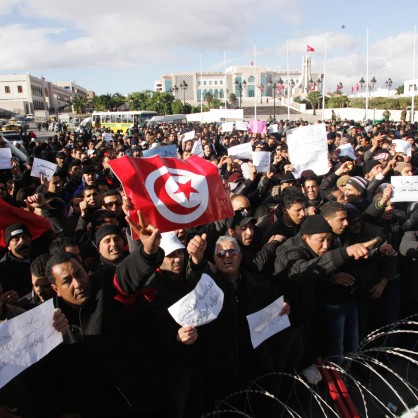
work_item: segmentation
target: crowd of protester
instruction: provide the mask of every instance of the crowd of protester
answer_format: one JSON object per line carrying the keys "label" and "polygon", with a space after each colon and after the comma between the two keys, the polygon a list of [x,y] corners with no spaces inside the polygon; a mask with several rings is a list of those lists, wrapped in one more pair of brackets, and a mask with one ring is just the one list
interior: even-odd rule
{"label": "crowd of protester", "polygon": [[[8,320],[52,298],[70,324],[63,343],[0,390],[0,417],[56,417],[71,413],[76,417],[197,417],[214,409],[215,403],[234,391],[243,390],[256,377],[269,372],[300,373],[309,384],[317,384],[321,377],[314,365],[316,357],[327,358],[344,367],[345,356],[356,351],[361,340],[373,330],[417,313],[418,285],[415,268],[418,257],[418,210],[415,202],[392,203],[391,176],[412,176],[418,168],[417,145],[418,125],[405,122],[358,123],[353,121],[324,121],[327,133],[329,172],[323,176],[307,169],[296,179],[286,143],[286,131],[309,124],[300,120],[277,122],[277,132],[256,134],[245,131],[222,132],[221,124],[165,124],[130,128],[126,133],[90,128],[81,133],[59,132],[41,142],[33,132],[24,134],[22,146],[29,156],[23,163],[13,157],[11,170],[0,170],[0,198],[20,210],[29,211],[50,220],[50,229],[35,239],[28,224],[11,222],[4,230],[5,245],[0,262],[0,321]],[[195,140],[201,140],[204,158],[217,166],[226,189],[230,193],[234,217],[213,223],[160,234],[156,225],[145,225],[140,212],[138,225],[127,216],[132,207],[108,161],[125,156],[140,158],[146,149],[176,144],[179,159],[190,158]],[[203,327],[179,326],[166,310],[193,289],[204,271],[212,277],[224,293],[223,307],[217,319]],[[289,314],[291,326],[253,349],[245,316],[265,307],[283,294],[285,303],[279,315]],[[228,148],[250,141],[254,150],[271,152],[270,172],[258,173],[252,162],[228,156]],[[57,170],[50,179],[30,176],[34,157],[57,163]],[[269,381],[269,391],[280,399],[291,401],[279,373]],[[413,146],[410,156],[395,150],[392,139],[406,140]],[[350,143],[356,158],[340,155],[339,146]],[[410,340],[390,337],[385,344],[411,344]],[[194,130],[196,139],[183,141],[183,133]],[[131,231],[136,232],[141,239],[133,241]]]}

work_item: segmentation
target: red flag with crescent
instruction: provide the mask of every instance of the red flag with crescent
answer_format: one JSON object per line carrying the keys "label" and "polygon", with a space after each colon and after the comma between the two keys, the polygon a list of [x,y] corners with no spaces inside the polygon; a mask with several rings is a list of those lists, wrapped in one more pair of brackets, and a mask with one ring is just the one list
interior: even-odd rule
{"label": "red flag with crescent", "polygon": [[126,156],[109,161],[109,165],[122,184],[127,197],[131,199],[135,209],[130,212],[130,216],[135,222],[139,221],[135,210],[140,209],[146,223],[156,226],[161,232],[166,232],[189,227],[201,225],[230,217],[234,215],[229,195],[221,181],[217,167],[199,156],[195,155],[185,160],[174,158],[163,158],[157,155],[149,158],[136,158]]}
{"label": "red flag with crescent", "polygon": [[35,214],[18,207],[12,206],[2,199],[0,197],[0,247],[5,247],[6,245],[4,239],[4,231],[6,227],[12,224],[19,223],[25,224],[29,229],[33,239],[40,237],[45,232],[52,229],[51,225],[48,219]]}

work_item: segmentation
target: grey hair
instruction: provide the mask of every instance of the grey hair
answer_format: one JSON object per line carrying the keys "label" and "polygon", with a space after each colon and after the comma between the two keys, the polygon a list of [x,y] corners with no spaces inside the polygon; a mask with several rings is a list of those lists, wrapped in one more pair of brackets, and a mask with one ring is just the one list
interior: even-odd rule
{"label": "grey hair", "polygon": [[225,236],[220,236],[216,242],[215,247],[215,255],[216,253],[216,246],[221,243],[224,242],[233,242],[238,252],[240,252],[240,247],[236,238],[228,235],[223,235]]}

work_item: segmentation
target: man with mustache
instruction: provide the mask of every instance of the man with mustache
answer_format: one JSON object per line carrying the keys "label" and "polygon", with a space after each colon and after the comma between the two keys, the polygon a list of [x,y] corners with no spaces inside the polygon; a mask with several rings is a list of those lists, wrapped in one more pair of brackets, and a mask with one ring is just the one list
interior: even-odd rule
{"label": "man with mustache", "polygon": [[4,232],[4,239],[8,250],[0,261],[0,283],[4,290],[6,303],[15,305],[17,301],[32,290],[30,267],[32,244],[32,236],[27,226],[23,224],[12,224],[7,227]]}

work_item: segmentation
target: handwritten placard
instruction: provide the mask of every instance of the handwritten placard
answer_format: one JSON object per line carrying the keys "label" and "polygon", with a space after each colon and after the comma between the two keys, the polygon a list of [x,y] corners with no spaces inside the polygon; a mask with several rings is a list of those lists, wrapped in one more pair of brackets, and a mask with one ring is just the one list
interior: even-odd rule
{"label": "handwritten placard", "polygon": [[232,122],[223,122],[221,126],[222,132],[232,132],[234,129],[234,123]]}
{"label": "handwritten placard", "polygon": [[0,148],[0,169],[11,169],[11,163],[12,153],[10,149],[8,148]]}
{"label": "handwritten placard", "polygon": [[252,155],[253,151],[252,146],[250,142],[238,145],[228,148],[228,155],[232,157],[235,157],[241,159],[248,159],[246,160],[252,159]]}
{"label": "handwritten placard", "polygon": [[269,172],[270,170],[270,152],[262,151],[254,151],[252,155],[253,164],[256,168],[259,173],[265,172]]}
{"label": "handwritten placard", "polygon": [[338,147],[339,152],[339,156],[342,157],[346,156],[352,159],[353,160],[357,159],[356,158],[355,154],[354,149],[351,144],[343,144]]}
{"label": "handwritten placard", "polygon": [[37,158],[34,158],[34,159],[31,172],[31,176],[36,177],[41,177],[41,174],[45,176],[48,180],[52,180],[51,179],[57,168],[57,164],[55,164],[46,160],[41,159]]}
{"label": "handwritten placard", "polygon": [[52,320],[54,309],[53,300],[51,299],[37,307],[14,318],[6,321],[0,324],[0,388],[4,386],[11,380],[30,366],[38,361],[42,358],[63,341],[62,334],[56,331],[52,325]]}
{"label": "handwritten placard", "polygon": [[195,132],[194,130],[192,131],[186,132],[183,136],[182,141],[185,142],[183,141],[193,140],[195,137]]}
{"label": "handwritten placard", "polygon": [[155,155],[160,155],[161,157],[168,158],[176,158],[177,156],[177,149],[176,145],[172,144],[174,145],[161,146],[143,151],[143,157],[147,157],[145,158],[151,157]]}
{"label": "handwritten placard", "polygon": [[289,158],[295,170],[293,173],[296,178],[299,178],[302,172],[308,169],[312,170],[318,175],[326,174],[329,170],[328,159],[328,151],[327,138],[325,128],[325,124],[317,124],[315,125],[310,125],[288,130],[286,137],[288,145]]}
{"label": "handwritten placard", "polygon": [[418,201],[418,176],[391,176],[391,183],[394,187],[393,193],[391,199],[392,202],[413,202]]}
{"label": "handwritten placard", "polygon": [[177,323],[182,326],[200,326],[208,323],[216,319],[220,312],[223,306],[224,294],[222,290],[218,287],[211,277],[204,273],[193,291],[188,294],[167,309]]}
{"label": "handwritten placard", "polygon": [[412,154],[412,146],[408,141],[402,140],[392,140],[392,144],[396,145],[395,146],[395,152],[398,153],[403,153],[407,155],[407,156],[411,156]]}
{"label": "handwritten placard", "polygon": [[246,317],[249,325],[251,340],[254,349],[257,347],[263,342],[275,334],[290,326],[288,315],[284,315],[280,316],[279,314],[284,304],[284,298],[282,296],[266,307]]}
{"label": "handwritten placard", "polygon": [[193,155],[197,155],[201,157],[204,157],[204,154],[200,138],[199,140],[195,141],[192,148],[191,152]]}
{"label": "handwritten placard", "polygon": [[247,131],[248,127],[248,122],[244,121],[236,121],[235,124],[235,130],[240,131]]}
{"label": "handwritten placard", "polygon": [[271,133],[278,133],[278,125],[276,124],[271,124],[273,125],[269,125],[268,128],[268,132]]}

